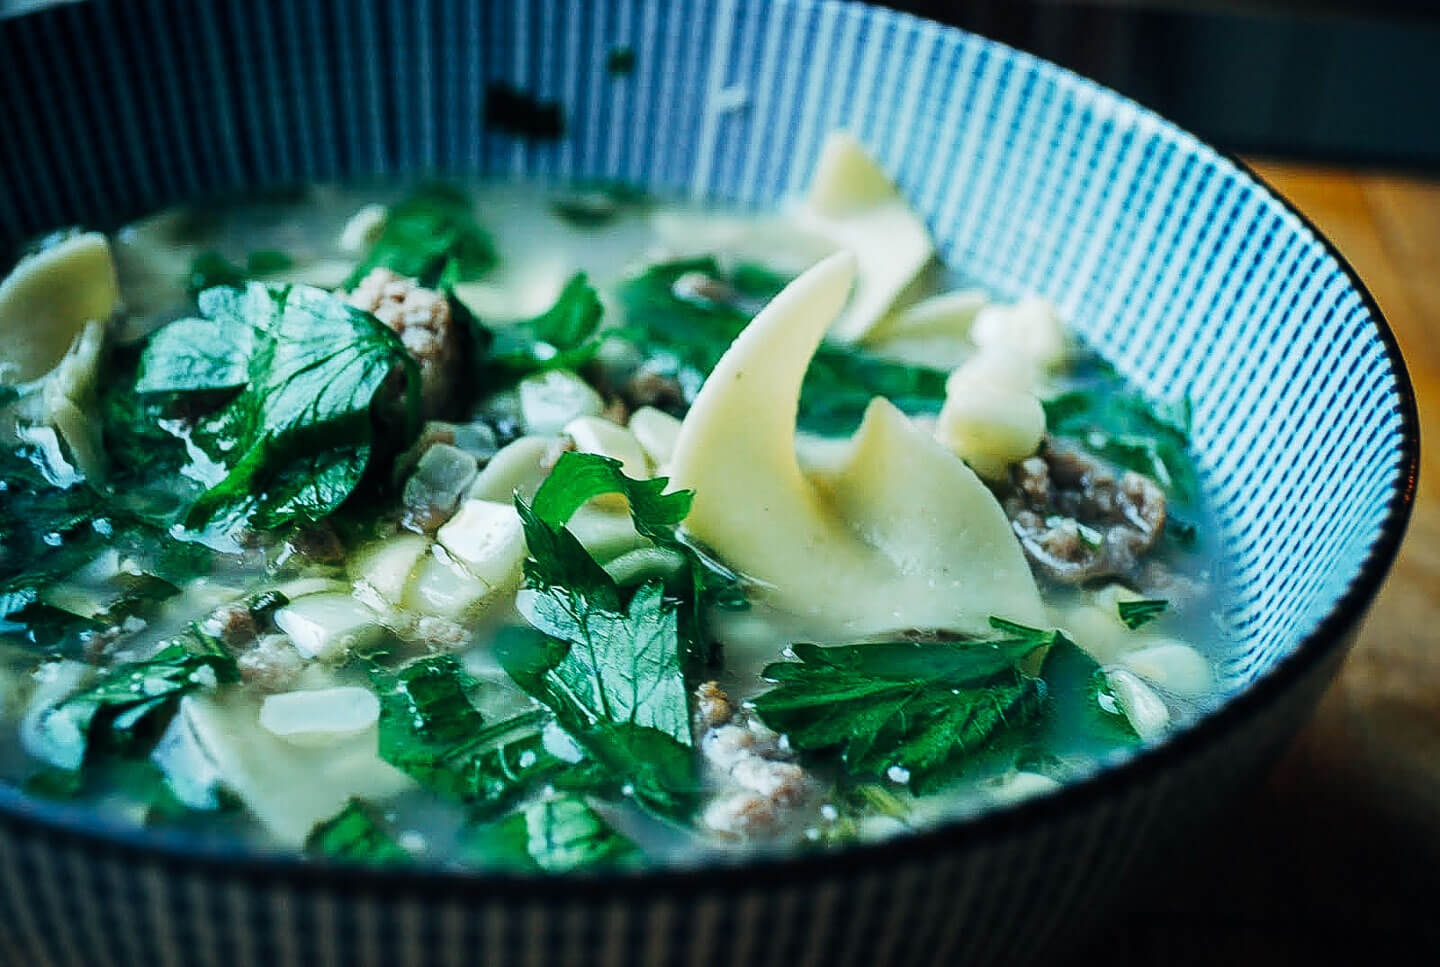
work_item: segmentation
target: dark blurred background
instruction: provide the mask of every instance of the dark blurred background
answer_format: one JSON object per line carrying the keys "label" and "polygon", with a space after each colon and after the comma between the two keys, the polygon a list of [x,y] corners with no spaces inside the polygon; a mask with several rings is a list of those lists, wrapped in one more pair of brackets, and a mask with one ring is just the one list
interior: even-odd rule
{"label": "dark blurred background", "polygon": [[1440,0],[908,0],[885,5],[965,28],[1048,58],[1122,92],[1224,148],[1235,152],[1381,165],[1435,172],[1440,169]]}

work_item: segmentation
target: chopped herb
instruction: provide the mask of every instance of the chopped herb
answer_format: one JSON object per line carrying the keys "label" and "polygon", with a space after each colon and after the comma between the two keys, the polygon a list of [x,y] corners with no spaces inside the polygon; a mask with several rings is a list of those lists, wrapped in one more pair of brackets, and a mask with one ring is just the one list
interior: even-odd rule
{"label": "chopped herb", "polygon": [[192,260],[186,279],[186,289],[192,297],[207,289],[218,286],[242,286],[248,279],[243,269],[234,265],[217,252],[207,251]]}
{"label": "chopped herb", "polygon": [[550,308],[532,319],[487,330],[489,349],[484,361],[487,388],[495,389],[508,385],[529,374],[554,368],[575,369],[592,359],[599,343],[592,339],[603,315],[603,308],[597,293],[589,284],[583,272],[570,279]]}
{"label": "chopped herb", "polygon": [[616,831],[580,796],[562,795],[538,801],[496,823],[470,831],[465,840],[466,849],[483,863],[556,873],[565,873],[623,865],[638,855],[634,844]]}
{"label": "chopped herb", "polygon": [[565,691],[580,707],[592,711],[597,719],[629,723],[658,730],[687,746],[691,744],[687,692],[681,666],[676,604],[664,601],[660,583],[652,580],[636,591],[624,612],[592,606],[592,600],[554,586],[520,591],[516,606],[536,629],[571,646],[561,661],[546,675],[550,685]]}
{"label": "chopped herb", "polygon": [[[626,498],[637,533],[680,554],[687,561],[690,586],[677,592],[690,603],[681,620],[681,632],[694,655],[701,655],[708,650],[708,634],[705,623],[705,611],[712,606],[738,611],[748,606],[739,576],[679,534],[678,527],[688,513],[693,496],[692,491],[665,492],[669,485],[668,478],[637,480],[626,477],[615,460],[592,454],[569,452],[562,455],[538,491],[532,505],[532,512],[551,529],[561,528],[581,505],[599,495],[620,494]],[[544,543],[546,535],[537,532],[537,538]],[[548,581],[564,585],[565,581]]]}
{"label": "chopped herb", "polygon": [[1130,746],[1138,743],[1139,738],[1111,689],[1104,671],[1093,658],[1066,636],[1057,634],[1054,642],[1047,651],[1040,673],[1049,687],[1049,706],[1043,727],[1049,739],[1039,744],[1060,752],[1069,745],[1083,751],[1088,742],[1100,742],[1108,746]]}
{"label": "chopped herb", "polygon": [[240,287],[253,278],[283,271],[292,267],[293,261],[290,256],[280,250],[266,249],[249,252],[243,268],[232,263],[214,250],[203,252],[192,260],[186,279],[186,289],[193,298],[205,290],[217,286]]}
{"label": "chopped herb", "polygon": [[617,46],[609,50],[606,57],[606,71],[613,76],[622,76],[629,75],[634,69],[636,62],[636,56],[634,50],[627,46]]}
{"label": "chopped herb", "polygon": [[1188,449],[1190,411],[1188,400],[1178,405],[1151,405],[1144,397],[1126,387],[1120,376],[1108,364],[1096,363],[1091,368],[1095,375],[1085,385],[1043,402],[1048,433],[1076,440],[1091,452],[1120,466],[1147,475],[1159,483],[1176,502],[1193,508],[1199,499],[1199,483]]}
{"label": "chopped herb", "polygon": [[543,708],[520,712],[497,723],[487,723],[465,694],[474,685],[452,656],[436,656],[417,660],[394,673],[376,672],[382,705],[379,726],[379,752],[382,758],[437,793],[493,810],[536,788],[540,783],[557,781],[562,773],[575,770],[575,765],[557,758],[544,747],[543,732],[554,716]]}
{"label": "chopped herb", "polygon": [[303,848],[305,853],[344,861],[380,865],[390,865],[409,861],[409,855],[384,828],[378,816],[360,800],[352,799],[337,815],[316,825],[307,838]]}
{"label": "chopped herb", "polygon": [[271,274],[284,271],[290,269],[294,263],[292,258],[285,252],[273,249],[252,250],[247,256],[246,269],[252,276]]}
{"label": "chopped herb", "polygon": [[31,753],[59,769],[74,771],[101,755],[134,758],[148,754],[165,729],[185,695],[239,679],[234,660],[213,654],[197,655],[172,644],[148,660],[121,665],[104,672],[99,679],[45,712],[38,721]]}
{"label": "chopped herb", "polygon": [[[83,646],[82,634],[118,626],[129,617],[148,618],[161,602],[176,594],[179,586],[208,569],[211,555],[205,548],[172,539],[161,522],[154,522],[98,492],[84,480],[62,488],[47,481],[42,471],[20,455],[7,451],[0,454],[0,538],[0,631],[19,636],[30,646],[45,653],[78,656]],[[105,558],[113,559],[113,566],[106,570]],[[77,572],[85,575],[77,584]]]}
{"label": "chopped herb", "polygon": [[541,100],[530,94],[503,82],[493,82],[487,85],[484,112],[486,126],[517,137],[538,140],[558,140],[564,133],[563,110],[558,102]]}
{"label": "chopped herb", "polygon": [[[1098,740],[1110,745],[1133,745],[1138,739],[1095,660],[1059,631],[1047,631],[992,617],[990,622],[998,637],[990,640],[937,643],[888,642],[829,647],[794,645],[796,660],[770,665],[762,674],[777,686],[754,700],[755,711],[767,725],[786,734],[794,747],[814,753],[834,752],[850,776],[903,778],[916,795],[932,792],[965,775],[982,752],[988,761],[1004,755],[1018,761],[1038,747],[1066,749],[1070,744]],[[1026,672],[1030,656],[1044,652],[1038,678]]]}
{"label": "chopped herb", "polygon": [[1168,601],[1161,599],[1140,599],[1142,600],[1119,601],[1117,606],[1120,619],[1129,629],[1134,630],[1150,622],[1166,611],[1168,607]]}
{"label": "chopped herb", "polygon": [[418,366],[394,333],[368,314],[317,288],[250,283],[245,289],[215,288],[200,295],[201,318],[179,320],[157,332],[143,354],[137,388],[140,393],[207,393],[239,389],[238,395],[198,423],[192,439],[206,459],[191,468],[210,485],[185,514],[186,526],[199,530],[217,519],[271,528],[295,521],[317,521],[335,510],[359,485],[376,444],[372,406],[393,371],[405,373],[406,423],[390,446],[400,450],[418,430],[420,395]]}
{"label": "chopped herb", "polygon": [[1019,669],[1024,658],[1054,641],[1056,635],[996,621],[1001,637],[985,641],[923,643],[887,642],[827,647],[804,643],[792,646],[796,660],[769,665],[761,674],[777,686],[753,700],[755,711],[767,725],[787,735],[792,745],[805,752],[837,751],[846,770],[853,775],[901,775],[917,795],[935,789],[954,778],[963,768],[965,759],[979,752],[1000,733],[1021,728],[1040,716],[1046,692],[1042,683]]}
{"label": "chopped herb", "polygon": [[432,288],[481,278],[496,263],[496,255],[490,238],[474,217],[472,199],[463,189],[440,183],[428,183],[418,187],[389,209],[380,235],[346,282],[345,288],[351,289],[376,268],[387,268],[404,277],[416,279],[420,286]]}
{"label": "chopped herb", "polygon": [[700,780],[693,750],[663,731],[629,722],[607,720],[602,709],[584,707],[553,672],[570,650],[564,643],[524,633],[503,635],[494,648],[503,667],[520,686],[554,711],[558,725],[593,759],[603,780],[591,791],[632,795],[636,802],[657,815],[680,821],[686,821],[696,808]]}
{"label": "chopped herb", "polygon": [[556,198],[551,204],[551,211],[558,217],[578,228],[596,228],[609,224],[622,213],[641,209],[648,204],[649,198],[643,189],[620,183],[612,182],[578,186],[573,190]]}

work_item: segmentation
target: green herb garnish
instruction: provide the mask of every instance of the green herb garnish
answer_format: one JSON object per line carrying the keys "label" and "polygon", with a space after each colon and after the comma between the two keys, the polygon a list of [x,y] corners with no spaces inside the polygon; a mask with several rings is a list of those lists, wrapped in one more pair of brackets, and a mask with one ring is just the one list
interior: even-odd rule
{"label": "green herb garnish", "polygon": [[1095,363],[1093,379],[1086,385],[1044,401],[1047,431],[1053,435],[1073,439],[1094,454],[1120,466],[1147,475],[1161,485],[1173,499],[1186,506],[1195,506],[1199,498],[1199,482],[1187,450],[1190,418],[1188,400],[1179,404],[1153,405],[1128,387],[1109,364]]}
{"label": "green herb garnish", "polygon": [[1168,609],[1168,601],[1163,599],[1142,599],[1140,600],[1119,601],[1117,607],[1120,620],[1131,630],[1137,629],[1158,617]]}
{"label": "green herb garnish", "polygon": [[638,856],[634,844],[616,831],[580,796],[562,795],[540,800],[494,824],[470,830],[465,839],[465,849],[486,864],[563,873],[623,865]]}
{"label": "green herb garnish", "polygon": [[825,647],[808,644],[792,645],[796,660],[769,665],[761,674],[777,686],[753,700],[755,711],[767,725],[787,735],[792,746],[806,752],[836,751],[847,772],[857,775],[888,775],[906,782],[916,794],[932,791],[958,774],[965,758],[978,753],[1002,731],[1021,728],[1040,716],[1046,691],[1040,681],[1020,670],[1023,659],[1054,641],[1056,635],[997,621],[1002,637],[985,641],[920,643],[887,642]]}
{"label": "green herb garnish", "polygon": [[490,347],[483,362],[486,386],[492,390],[512,383],[529,374],[555,368],[577,369],[592,358],[599,344],[592,339],[602,318],[603,308],[598,295],[582,272],[569,279],[552,306],[543,313],[529,320],[486,329]]}
{"label": "green herb garnish", "polygon": [[487,722],[465,694],[474,684],[452,656],[436,656],[417,660],[395,672],[376,672],[375,677],[382,704],[379,725],[379,752],[382,758],[438,793],[491,811],[547,782],[558,782],[561,773],[574,770],[574,764],[558,759],[546,749],[541,736],[554,715],[542,708],[521,712],[498,722]]}
{"label": "green herb garnish", "polygon": [[395,334],[372,317],[324,291],[310,287],[251,283],[243,289],[217,288],[201,293],[201,318],[180,319],[157,332],[143,354],[136,390],[141,393],[205,393],[204,400],[229,390],[233,398],[198,423],[191,437],[200,454],[188,470],[209,485],[185,515],[185,525],[198,530],[218,519],[271,529],[293,521],[317,521],[335,510],[359,485],[377,443],[372,407],[392,372],[404,372],[402,425],[386,443],[400,450],[419,429],[420,381],[418,367]]}
{"label": "green herb garnish", "polygon": [[211,654],[197,655],[172,644],[148,660],[121,665],[103,673],[100,678],[43,713],[34,731],[31,753],[62,770],[75,771],[96,758],[111,755],[131,759],[148,753],[170,722],[183,696],[239,679],[233,658]]}
{"label": "green herb garnish", "polygon": [[409,862],[409,855],[384,828],[379,818],[369,806],[359,800],[352,799],[337,815],[316,825],[307,838],[303,848],[305,853],[344,861],[380,865],[388,865]]}
{"label": "green herb garnish", "polygon": [[279,250],[266,249],[249,252],[243,267],[234,264],[214,250],[202,253],[192,260],[186,279],[186,289],[193,298],[206,289],[218,286],[240,287],[256,277],[284,271],[293,266],[293,261],[289,255]]}
{"label": "green herb garnish", "polygon": [[416,279],[419,285],[429,288],[477,279],[484,275],[497,261],[491,239],[474,217],[472,199],[463,189],[440,183],[428,183],[420,186],[388,210],[380,235],[354,270],[345,287],[350,290],[375,268],[386,268],[404,277]]}

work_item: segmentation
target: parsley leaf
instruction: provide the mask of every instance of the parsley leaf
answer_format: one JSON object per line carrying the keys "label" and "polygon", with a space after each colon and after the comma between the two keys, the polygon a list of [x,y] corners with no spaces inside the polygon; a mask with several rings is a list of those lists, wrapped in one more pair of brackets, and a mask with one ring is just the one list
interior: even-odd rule
{"label": "parsley leaf", "polygon": [[[642,694],[661,685],[660,681],[626,683],[615,697],[608,692],[609,681],[581,679],[586,665],[577,661],[563,673],[557,671],[576,646],[530,633],[511,633],[498,639],[494,650],[501,664],[516,683],[554,712],[558,723],[599,767],[604,789],[629,791],[638,803],[657,815],[684,821],[696,808],[699,783],[697,764],[688,740],[682,743],[675,735],[630,719],[611,717],[610,710],[629,711],[625,696]],[[667,662],[652,667],[657,672],[668,667]],[[570,681],[581,680],[580,687],[572,690]],[[653,712],[645,713],[652,721],[659,717]],[[645,663],[638,663],[637,670],[647,671]],[[601,654],[599,661],[608,662],[610,657]]]}
{"label": "parsley leaf", "polygon": [[554,715],[542,708],[520,712],[497,723],[487,723],[465,694],[472,682],[452,656],[433,656],[410,663],[395,673],[378,672],[374,675],[381,700],[379,727],[379,755],[435,792],[489,809],[497,808],[543,783],[557,781],[564,772],[580,771],[577,766],[557,758],[544,747],[542,734]]}
{"label": "parsley leaf", "polygon": [[82,633],[107,629],[132,616],[148,618],[159,603],[177,594],[178,586],[208,569],[212,555],[204,547],[175,540],[160,526],[118,505],[81,480],[65,488],[50,483],[39,469],[13,451],[0,451],[0,598],[0,632],[19,635],[30,646],[49,653],[79,655]]}
{"label": "parsley leaf", "polygon": [[390,865],[409,861],[409,855],[383,827],[379,818],[369,806],[357,799],[352,799],[337,815],[316,825],[307,838],[303,848],[306,854],[325,856],[345,861],[378,865]]}
{"label": "parsley leaf", "polygon": [[1027,635],[987,641],[930,643],[888,642],[827,647],[805,644],[792,646],[797,661],[772,664],[761,673],[777,686],[753,700],[755,711],[768,726],[788,735],[791,745],[803,751],[838,751],[846,770],[855,775],[886,774],[899,768],[916,794],[932,790],[952,778],[963,759],[978,752],[1001,732],[1026,725],[1042,712],[1044,685],[1019,670],[1019,662],[1049,640]]}
{"label": "parsley leaf", "polygon": [[675,603],[663,601],[661,583],[652,580],[636,591],[624,613],[587,607],[585,599],[554,589],[520,591],[516,606],[535,628],[572,646],[548,676],[551,687],[564,689],[573,702],[605,719],[657,729],[684,745],[691,745],[687,692],[679,659],[679,636]]}
{"label": "parsley leaf", "polygon": [[1200,493],[1198,476],[1188,450],[1190,416],[1188,398],[1180,404],[1152,405],[1142,396],[1129,388],[1109,364],[1096,361],[1091,367],[1093,375],[1082,385],[1043,402],[1048,433],[1073,439],[1098,456],[1127,469],[1147,475],[1161,485],[1173,499],[1186,506],[1196,506]]}
{"label": "parsley leaf", "polygon": [[1134,630],[1139,628],[1158,617],[1168,609],[1168,601],[1164,599],[1141,599],[1137,600],[1119,601],[1117,605],[1118,613],[1121,620],[1129,629]]}
{"label": "parsley leaf", "polygon": [[462,188],[439,183],[429,183],[420,186],[388,210],[381,233],[346,282],[345,288],[350,290],[375,268],[387,268],[402,276],[416,279],[420,286],[428,288],[481,278],[496,263],[496,256],[491,239],[474,217],[472,200]]}
{"label": "parsley leaf", "polygon": [[265,249],[250,252],[243,268],[232,263],[215,251],[204,251],[191,262],[186,280],[186,291],[194,298],[204,290],[217,286],[238,287],[257,276],[281,272],[293,266],[293,260],[283,251]]}
{"label": "parsley leaf", "polygon": [[193,433],[193,442],[207,459],[191,463],[190,471],[210,485],[185,515],[186,526],[199,530],[218,518],[230,523],[243,520],[267,529],[296,520],[319,520],[335,510],[360,484],[375,445],[371,407],[393,371],[405,373],[406,426],[397,446],[403,446],[418,429],[420,395],[419,368],[394,333],[370,316],[324,291],[310,287],[251,283],[245,289],[213,288],[200,295],[201,318],[180,320],[156,332],[143,354],[136,390],[141,393],[237,392],[228,403],[202,420]]}
{"label": "parsley leaf", "polygon": [[497,865],[542,870],[553,874],[623,865],[638,855],[634,844],[616,831],[580,796],[562,795],[538,801],[496,823],[470,831],[465,840],[466,851],[484,865]]}
{"label": "parsley leaf", "polygon": [[1126,746],[1138,744],[1139,738],[1110,687],[1104,671],[1092,657],[1063,634],[1057,634],[1045,657],[1040,673],[1049,686],[1050,703],[1044,726],[1045,738],[1040,744],[1059,752],[1070,746],[1084,748],[1091,743]]}
{"label": "parsley leaf", "polygon": [[594,356],[599,344],[591,339],[601,321],[603,309],[597,293],[589,284],[584,273],[578,273],[568,281],[552,306],[539,316],[510,325],[486,330],[490,340],[489,351],[485,360],[487,383],[491,388],[507,385],[530,373],[557,368],[576,369]]}
{"label": "parsley leaf", "polygon": [[572,190],[555,198],[550,205],[553,214],[575,227],[585,229],[603,227],[625,212],[641,210],[649,203],[649,197],[642,188],[620,182],[603,182],[575,185]]}
{"label": "parsley leaf", "polygon": [[[705,650],[704,610],[712,605],[739,611],[747,606],[740,576],[680,535],[678,528],[688,513],[693,499],[693,491],[665,492],[669,485],[668,477],[638,480],[625,476],[618,461],[594,454],[568,452],[562,455],[536,494],[531,507],[535,515],[551,529],[562,526],[586,501],[608,493],[625,496],[636,531],[659,545],[679,553],[687,561],[691,584],[683,593],[692,603],[682,621],[682,632],[697,655]],[[563,580],[550,583],[566,584]]]}
{"label": "parsley leaf", "polygon": [[73,772],[102,754],[130,758],[148,753],[163,732],[185,695],[239,679],[235,662],[227,656],[193,654],[178,645],[170,645],[148,660],[120,665],[103,673],[99,679],[41,714],[33,734],[32,754],[59,768]]}

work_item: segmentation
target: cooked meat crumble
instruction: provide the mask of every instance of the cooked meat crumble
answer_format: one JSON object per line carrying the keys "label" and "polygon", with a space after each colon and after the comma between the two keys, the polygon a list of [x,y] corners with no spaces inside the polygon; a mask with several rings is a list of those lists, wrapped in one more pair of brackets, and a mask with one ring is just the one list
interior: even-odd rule
{"label": "cooked meat crumble", "polygon": [[403,277],[386,268],[375,268],[346,297],[349,304],[368,311],[398,335],[402,343],[420,365],[424,411],[429,418],[440,414],[452,399],[461,377],[464,363],[464,331],[453,319],[449,303],[442,293],[420,287],[415,280]]}
{"label": "cooked meat crumble", "polygon": [[1065,441],[1048,437],[1040,453],[1011,467],[1009,484],[1000,490],[1001,502],[1028,558],[1043,575],[1063,584],[1079,584],[1098,578],[1132,576],[1163,531],[1166,514],[1166,497],[1157,483],[1134,471],[1122,471]]}

